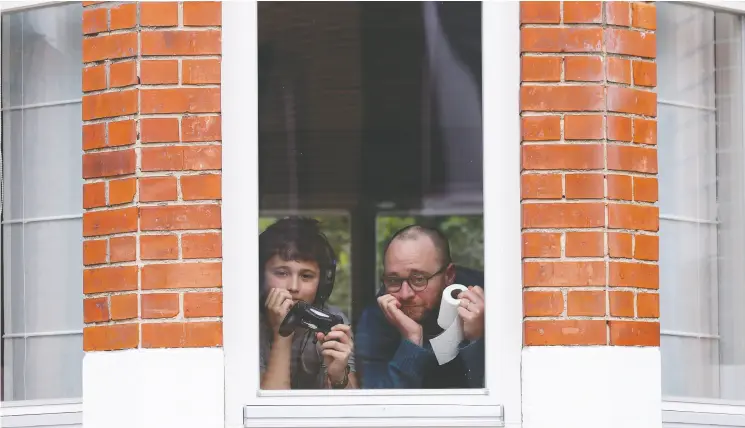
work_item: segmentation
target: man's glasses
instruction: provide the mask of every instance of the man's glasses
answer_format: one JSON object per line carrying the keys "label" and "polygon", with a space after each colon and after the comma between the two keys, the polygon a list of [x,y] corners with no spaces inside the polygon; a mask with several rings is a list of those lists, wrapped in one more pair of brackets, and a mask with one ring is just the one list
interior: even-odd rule
{"label": "man's glasses", "polygon": [[420,292],[426,289],[427,286],[430,279],[442,273],[448,266],[447,264],[429,276],[419,273],[413,273],[406,278],[392,277],[383,277],[382,282],[388,292],[396,292],[400,290],[404,281],[406,281],[415,292]]}

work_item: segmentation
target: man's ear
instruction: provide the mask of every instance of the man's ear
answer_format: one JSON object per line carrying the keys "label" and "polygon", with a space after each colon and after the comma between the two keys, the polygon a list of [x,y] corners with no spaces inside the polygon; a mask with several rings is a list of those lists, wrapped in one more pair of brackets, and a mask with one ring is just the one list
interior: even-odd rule
{"label": "man's ear", "polygon": [[445,274],[446,282],[448,286],[454,283],[456,275],[456,269],[454,264],[450,263],[447,268],[446,267]]}

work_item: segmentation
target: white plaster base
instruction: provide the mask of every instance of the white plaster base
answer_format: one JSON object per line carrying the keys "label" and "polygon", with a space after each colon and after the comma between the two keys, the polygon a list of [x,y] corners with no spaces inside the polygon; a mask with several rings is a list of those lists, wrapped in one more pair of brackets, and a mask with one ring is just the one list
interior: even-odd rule
{"label": "white plaster base", "polygon": [[658,428],[662,427],[660,354],[659,348],[649,347],[529,347],[522,350],[522,396],[523,428]]}
{"label": "white plaster base", "polygon": [[83,363],[83,428],[164,428],[168,427],[189,428],[224,428],[224,362],[222,349],[215,348],[197,349],[142,349],[119,351],[86,353]]}

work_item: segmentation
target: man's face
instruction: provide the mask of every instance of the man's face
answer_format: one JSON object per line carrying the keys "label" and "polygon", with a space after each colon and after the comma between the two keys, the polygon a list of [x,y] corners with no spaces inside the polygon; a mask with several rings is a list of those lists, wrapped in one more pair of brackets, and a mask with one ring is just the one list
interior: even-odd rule
{"label": "man's face", "polygon": [[429,279],[425,289],[421,291],[416,291],[407,280],[402,283],[400,289],[394,292],[388,290],[401,304],[401,310],[409,317],[415,321],[421,323],[431,311],[439,306],[442,291],[454,281],[454,268],[451,264],[444,270],[436,248],[430,238],[425,235],[420,235],[415,238],[396,239],[391,243],[385,256],[384,265],[384,277],[405,279],[414,274],[422,275],[426,278],[441,270],[441,272]]}
{"label": "man's face", "polygon": [[318,264],[314,262],[300,261],[286,261],[275,255],[265,265],[264,273],[265,281],[265,287],[267,291],[273,288],[285,289],[289,291],[293,298],[293,302],[302,301],[308,303],[312,303],[315,299],[318,288],[320,277],[320,270]]}

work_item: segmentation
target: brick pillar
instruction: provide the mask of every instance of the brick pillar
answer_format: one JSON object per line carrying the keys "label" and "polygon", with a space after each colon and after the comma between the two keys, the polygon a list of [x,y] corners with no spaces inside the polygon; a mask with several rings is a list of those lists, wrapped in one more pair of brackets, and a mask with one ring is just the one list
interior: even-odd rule
{"label": "brick pillar", "polygon": [[[84,346],[86,353],[84,384],[87,426],[103,425],[107,412],[122,414],[104,401],[92,397],[95,392],[114,390],[118,381],[126,393],[139,376],[157,372],[160,380],[153,392],[194,395],[188,401],[197,400],[203,394],[188,390],[169,370],[194,364],[192,376],[199,377],[207,364],[205,348],[219,349],[222,343],[221,242],[221,128],[220,105],[221,2],[130,2],[124,3],[84,2],[83,23],[83,101],[84,251]],[[147,415],[146,407],[163,404],[156,394],[151,403],[146,403],[139,389],[134,395],[141,399],[130,408],[120,402],[115,407],[132,409],[131,414]],[[203,411],[194,423],[213,426]],[[122,354],[99,351],[129,350]],[[159,347],[159,354],[144,351]],[[180,408],[172,414],[189,414]]]}
{"label": "brick pillar", "polygon": [[[656,72],[655,5],[641,2],[526,2],[521,4],[521,80],[524,321],[524,404],[526,428],[549,426],[659,426],[659,304],[658,235],[656,121]],[[632,390],[644,391],[634,397],[614,395],[613,383],[638,382]],[[591,410],[577,419],[576,402]]]}

